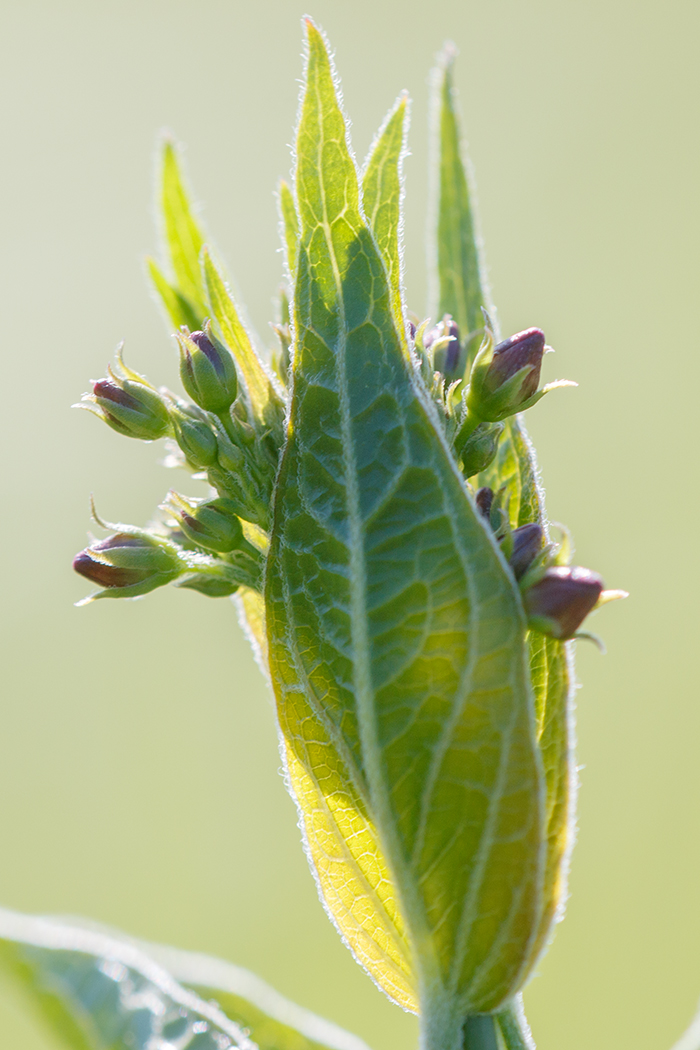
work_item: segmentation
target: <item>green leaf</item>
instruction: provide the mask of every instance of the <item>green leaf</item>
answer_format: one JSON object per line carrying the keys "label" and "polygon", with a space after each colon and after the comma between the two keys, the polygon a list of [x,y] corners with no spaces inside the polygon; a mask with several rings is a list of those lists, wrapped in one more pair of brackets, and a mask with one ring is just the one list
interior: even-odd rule
{"label": "green leaf", "polygon": [[[570,647],[531,631],[529,642],[531,675],[538,711],[538,744],[541,750],[547,785],[547,853],[544,888],[546,901],[534,950],[541,951],[550,936],[555,918],[561,915],[566,894],[566,874],[571,847],[575,784],[572,748],[573,722],[573,655]],[[438,141],[436,221],[436,252],[439,313],[449,312],[470,331],[481,325],[480,309],[483,304],[493,313],[487,297],[469,192],[469,180],[452,83],[452,70],[455,53],[449,46],[443,53],[434,76],[435,91],[434,114]],[[535,521],[547,528],[542,489],[538,486],[535,453],[520,416],[507,418],[496,456],[489,468],[479,476],[478,483],[498,490],[504,485],[508,494],[511,523],[514,528]]]}
{"label": "green leaf", "polygon": [[402,278],[400,236],[402,225],[401,203],[402,199],[402,165],[406,150],[409,116],[409,101],[405,92],[399,98],[377,134],[365,164],[362,182],[363,203],[367,221],[372,232],[387,270],[395,323],[407,353],[401,288]]}
{"label": "green leaf", "polygon": [[[486,283],[481,260],[471,199],[472,191],[461,139],[456,99],[453,84],[453,65],[456,51],[449,45],[443,50],[434,73],[433,115],[435,138],[434,202],[435,222],[433,253],[435,266],[431,275],[432,291],[429,312],[435,321],[448,312],[458,324],[463,339],[483,327],[482,307],[488,307]],[[477,351],[476,341],[472,341],[470,357]]]}
{"label": "green leaf", "polygon": [[419,988],[427,1027],[441,1027],[448,1050],[466,1013],[495,1008],[520,987],[532,962],[528,951],[541,917],[544,840],[544,785],[525,657],[525,631],[520,597],[493,540],[476,511],[438,429],[430,404],[401,348],[385,267],[360,210],[358,178],[324,40],[309,20],[307,75],[296,147],[296,192],[301,231],[294,310],[295,344],[291,414],[275,497],[266,591],[268,643],[290,785],[299,805],[307,846],[327,908],[358,959],[393,999],[414,1010]]}
{"label": "green leaf", "polygon": [[191,330],[196,330],[200,327],[201,319],[194,312],[190,304],[175,287],[170,284],[160,270],[155,260],[149,257],[146,261],[150,277],[156,291],[159,295],[165,308],[167,314],[175,328],[186,326]]}
{"label": "green leaf", "polygon": [[368,1050],[366,1044],[359,1038],[289,1001],[251,972],[219,959],[205,955],[157,945],[143,944],[144,950],[168,971],[182,985],[192,990],[202,999],[208,1002],[213,1000],[228,1017],[246,1031],[260,1050]]}
{"label": "green leaf", "polygon": [[243,378],[254,414],[260,420],[264,420],[267,416],[271,402],[276,402],[279,407],[282,403],[282,394],[277,381],[263,364],[256,352],[249,334],[242,322],[236,304],[228,287],[212,259],[208,248],[202,250],[201,264],[209,309],[219,328],[220,334],[232,353]]}
{"label": "green leaf", "polygon": [[215,1007],[184,987],[136,946],[105,934],[48,919],[30,917],[2,909],[0,913],[0,963],[22,982],[46,1021],[67,1046],[77,1050],[164,1050],[175,1045],[181,1050],[223,1050],[227,1047],[256,1050],[246,1032]]}
{"label": "green leaf", "polygon": [[287,267],[293,280],[296,269],[299,234],[298,220],[293,196],[289,186],[286,181],[280,179],[279,190],[279,205],[283,239],[286,251]]}
{"label": "green leaf", "polygon": [[163,149],[160,200],[164,237],[168,258],[175,279],[174,288],[186,302],[192,312],[199,320],[198,328],[207,315],[199,259],[204,240],[202,232],[196,220],[185,184],[178,156],[173,142],[166,139]]}

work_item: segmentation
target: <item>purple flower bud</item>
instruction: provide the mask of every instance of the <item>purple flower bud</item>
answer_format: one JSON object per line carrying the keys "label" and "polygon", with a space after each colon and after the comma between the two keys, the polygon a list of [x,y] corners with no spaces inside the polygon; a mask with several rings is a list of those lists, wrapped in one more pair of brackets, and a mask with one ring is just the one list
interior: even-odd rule
{"label": "purple flower bud", "polygon": [[446,314],[440,322],[426,333],[423,338],[423,345],[426,350],[438,340],[448,339],[447,345],[440,349],[435,356],[435,369],[441,372],[449,379],[456,378],[459,370],[461,352],[459,328],[450,315]]}
{"label": "purple flower bud", "polygon": [[510,566],[517,580],[521,579],[541,550],[544,542],[544,532],[538,523],[531,523],[518,527],[511,533],[512,549],[509,559]]}
{"label": "purple flower bud", "polygon": [[238,507],[230,499],[222,498],[206,501],[189,500],[175,493],[171,493],[167,507],[176,517],[182,530],[189,540],[205,550],[221,553],[228,553],[245,544],[241,523],[236,514]]}
{"label": "purple flower bud", "polygon": [[478,509],[485,519],[489,522],[494,495],[493,489],[487,486],[479,489],[476,494],[475,501]]}
{"label": "purple flower bud", "polygon": [[583,621],[596,605],[605,587],[599,574],[582,567],[554,567],[547,570],[544,577],[527,589],[523,598],[530,625],[536,629],[559,640],[566,640],[574,636]]}
{"label": "purple flower bud", "polygon": [[178,336],[181,354],[180,373],[182,382],[188,394],[203,409],[218,414],[226,412],[236,399],[238,388],[236,368],[232,356],[226,348],[211,336],[210,332],[196,331],[187,336],[186,330]]}
{"label": "purple flower bud", "polygon": [[164,398],[151,386],[133,379],[119,377],[113,374],[111,378],[98,380],[93,385],[93,393],[85,399],[95,406],[94,411],[119,433],[141,440],[155,440],[165,436],[169,430],[169,417],[167,405]]}
{"label": "purple flower bud", "polygon": [[539,385],[541,366],[545,345],[545,336],[539,328],[529,328],[499,343],[495,348],[492,359],[484,378],[484,388],[486,392],[493,393],[499,389],[520,370],[528,365],[533,367],[531,372],[526,376],[518,393],[518,402],[524,402],[536,393]]}
{"label": "purple flower bud", "polygon": [[183,571],[175,550],[169,544],[165,544],[154,537],[129,533],[116,533],[106,539],[95,543],[75,556],[73,566],[75,571],[104,589],[101,595],[132,597],[145,593],[173,579]]}

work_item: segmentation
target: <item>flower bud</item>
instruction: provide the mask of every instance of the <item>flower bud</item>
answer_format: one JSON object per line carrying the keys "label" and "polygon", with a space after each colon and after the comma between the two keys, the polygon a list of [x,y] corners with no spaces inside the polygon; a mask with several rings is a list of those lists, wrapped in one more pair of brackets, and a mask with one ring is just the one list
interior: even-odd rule
{"label": "flower bud", "polygon": [[469,437],[461,452],[462,468],[465,477],[469,478],[479,473],[487,468],[496,456],[499,439],[504,429],[504,423],[481,423]]}
{"label": "flower bud", "polygon": [[550,387],[538,392],[542,359],[545,349],[545,337],[540,329],[531,328],[517,334],[493,347],[493,334],[487,326],[484,341],[473,365],[466,401],[468,413],[476,420],[496,422],[525,409],[536,403]]}
{"label": "flower bud", "polygon": [[460,374],[461,354],[460,338],[458,325],[449,314],[445,314],[442,320],[425,334],[423,338],[423,345],[425,349],[434,347],[434,364],[435,370],[440,372],[449,380],[455,378]]}
{"label": "flower bud", "polygon": [[487,486],[479,488],[476,494],[475,500],[477,508],[483,517],[488,521],[490,520],[491,509],[493,501],[494,495],[493,489]]}
{"label": "flower bud", "polygon": [[86,408],[101,418],[117,432],[133,438],[150,441],[165,437],[171,429],[166,399],[140,375],[124,366],[118,350],[116,371],[108,366],[108,377],[94,382],[92,393],[84,395],[83,400],[77,407]]}
{"label": "flower bud", "polygon": [[239,587],[239,583],[224,576],[217,576],[206,573],[191,573],[181,579],[176,585],[181,588],[194,590],[208,597],[227,597],[235,593]]}
{"label": "flower bud", "polygon": [[212,428],[205,422],[179,410],[174,410],[170,416],[176,441],[189,463],[199,470],[203,470],[217,462],[217,440]]}
{"label": "flower bud", "polygon": [[104,589],[91,597],[133,597],[144,594],[169,582],[182,573],[183,567],[174,548],[166,541],[160,540],[145,533],[132,533],[120,532],[93,544],[78,554],[73,561],[75,571]]}
{"label": "flower bud", "polygon": [[201,408],[216,414],[226,413],[236,399],[238,388],[236,368],[231,354],[213,335],[208,325],[206,331],[195,331],[188,335],[186,329],[177,334],[180,351],[180,374],[183,385],[188,394]]}
{"label": "flower bud", "polygon": [[530,626],[559,640],[566,640],[573,637],[585,618],[597,604],[605,586],[599,574],[585,568],[557,566],[547,569],[543,577],[524,592],[523,599]]}
{"label": "flower bud", "polygon": [[544,541],[544,532],[538,523],[531,523],[519,527],[512,531],[511,536],[512,547],[509,559],[509,563],[517,581],[521,579],[542,549]]}
{"label": "flower bud", "polygon": [[175,516],[184,535],[195,544],[203,549],[221,553],[228,553],[241,546],[244,540],[241,523],[236,514],[236,505],[230,499],[222,498],[206,501],[189,500],[174,492],[170,492],[165,508]]}
{"label": "flower bud", "polygon": [[493,393],[499,389],[522,369],[528,367],[530,372],[525,374],[519,389],[519,398],[523,401],[535,394],[539,385],[541,365],[545,347],[544,333],[539,328],[530,328],[519,333],[500,343],[495,347],[492,360],[484,378],[484,387],[487,392]]}

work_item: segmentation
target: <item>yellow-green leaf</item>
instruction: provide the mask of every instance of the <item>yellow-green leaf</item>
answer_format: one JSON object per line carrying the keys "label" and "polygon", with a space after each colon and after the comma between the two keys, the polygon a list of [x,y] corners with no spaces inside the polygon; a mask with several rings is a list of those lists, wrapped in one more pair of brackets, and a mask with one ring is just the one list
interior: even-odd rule
{"label": "yellow-green leaf", "polygon": [[173,276],[175,290],[186,300],[201,325],[207,313],[199,259],[204,240],[204,236],[198,223],[186,188],[181,166],[174,144],[167,139],[163,146],[160,203],[166,252]]}
{"label": "yellow-green leaf", "polygon": [[293,280],[295,273],[297,260],[299,233],[298,220],[293,196],[287,181],[281,180],[279,186],[279,204],[281,223],[288,269]]}
{"label": "yellow-green leaf", "polygon": [[[465,1012],[494,1009],[519,988],[532,961],[529,952],[541,918],[545,839],[544,786],[526,658],[524,618],[518,592],[490,533],[473,506],[400,343],[386,269],[361,210],[358,179],[323,37],[309,20],[306,83],[296,144],[296,185],[300,238],[294,309],[295,342],[290,427],[277,482],[266,586],[268,645],[288,771],[325,903],[353,951],[388,994],[406,1006],[420,993],[420,1008],[455,1037]],[[397,991],[397,972],[409,991]]]}
{"label": "yellow-green leaf", "polygon": [[239,312],[230,290],[216,266],[208,249],[202,251],[201,264],[209,309],[219,328],[220,334],[232,353],[243,378],[254,414],[260,420],[264,420],[272,400],[282,405],[282,395],[278,383],[272,374],[263,364],[256,352],[249,334],[241,321]]}
{"label": "yellow-green leaf", "polygon": [[402,229],[402,163],[405,156],[409,117],[409,101],[406,94],[402,94],[388,115],[374,141],[365,165],[362,181],[363,203],[366,217],[386,267],[391,291],[391,300],[397,328],[407,353],[401,289],[402,282],[400,237]]}

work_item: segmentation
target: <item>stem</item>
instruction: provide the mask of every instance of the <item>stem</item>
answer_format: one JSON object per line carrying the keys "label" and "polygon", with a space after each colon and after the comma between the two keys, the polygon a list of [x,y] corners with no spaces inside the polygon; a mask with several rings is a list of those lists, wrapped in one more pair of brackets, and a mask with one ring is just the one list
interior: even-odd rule
{"label": "stem", "polygon": [[467,1017],[463,1027],[463,1050],[501,1050],[501,1045],[498,1037],[499,1025],[494,1014],[478,1014]]}
{"label": "stem", "polygon": [[523,1010],[522,996],[518,995],[505,1007],[495,1015],[505,1046],[506,1050],[536,1050],[534,1041]]}
{"label": "stem", "polygon": [[483,421],[467,409],[465,417],[454,439],[454,448],[457,455],[461,452],[470,436]]}

